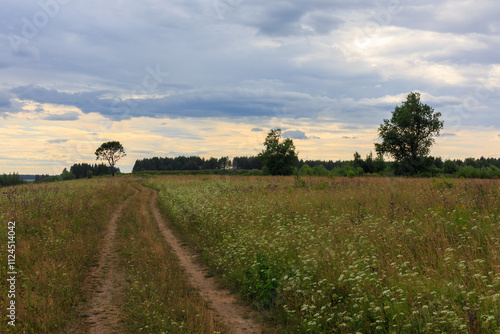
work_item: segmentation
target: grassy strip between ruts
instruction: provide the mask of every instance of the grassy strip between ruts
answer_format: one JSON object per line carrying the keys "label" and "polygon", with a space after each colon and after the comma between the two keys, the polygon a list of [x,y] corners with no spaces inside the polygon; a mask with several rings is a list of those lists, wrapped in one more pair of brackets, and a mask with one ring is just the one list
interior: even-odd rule
{"label": "grassy strip between ruts", "polygon": [[68,324],[79,320],[78,307],[84,303],[86,297],[82,290],[88,270],[95,262],[106,225],[117,206],[131,191],[125,178],[117,177],[41,184],[31,184],[0,188],[0,237],[2,248],[0,252],[0,262],[2,266],[0,273],[0,303],[4,316],[9,300],[6,282],[7,246],[7,225],[9,221],[16,222],[15,237],[15,252],[17,272],[15,290],[16,319],[15,328],[7,324],[8,317],[3,316],[0,325],[0,333],[62,333]]}
{"label": "grassy strip between ruts", "polygon": [[149,179],[147,185],[160,190],[161,207],[182,234],[184,239],[201,252],[206,263],[232,287],[254,303],[257,308],[271,311],[282,326],[282,332],[348,333],[500,333],[500,181],[471,180],[310,178],[305,180],[277,177],[162,176]]}
{"label": "grassy strip between ruts", "polygon": [[157,223],[152,216],[150,207],[152,190],[138,185],[134,185],[138,190],[124,210],[119,220],[116,243],[121,263],[120,267],[124,268],[124,279],[122,312],[125,333],[220,333],[227,332],[214,312],[208,307],[197,291],[190,287],[176,257],[171,251],[169,246],[160,233]]}

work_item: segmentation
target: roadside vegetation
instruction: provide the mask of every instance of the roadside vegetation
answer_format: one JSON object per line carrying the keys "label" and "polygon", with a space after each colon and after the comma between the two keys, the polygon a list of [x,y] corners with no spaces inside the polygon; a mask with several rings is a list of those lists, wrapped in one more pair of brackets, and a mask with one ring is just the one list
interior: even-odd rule
{"label": "roadside vegetation", "polygon": [[151,213],[151,202],[152,190],[135,184],[137,192],[125,208],[120,219],[117,234],[117,248],[124,277],[124,282],[121,308],[124,333],[220,333],[227,332],[221,321],[200,296],[198,292],[188,284],[184,271],[180,267],[179,262],[162,236],[156,222]]}
{"label": "roadside vegetation", "polygon": [[498,180],[361,178],[336,178],[193,176],[159,176],[147,180],[149,186],[160,190],[160,205],[186,241],[199,252],[204,262],[231,287],[258,309],[270,315],[271,321],[278,324],[283,332],[344,333],[494,333],[500,329],[500,185]]}
{"label": "roadside vegetation", "polygon": [[[0,188],[0,219],[5,227],[10,220],[16,223],[15,234],[16,245],[15,250],[17,272],[16,289],[16,327],[7,326],[7,321],[0,322],[0,333],[59,333],[71,322],[77,321],[79,317],[77,306],[87,298],[82,291],[83,284],[90,267],[95,263],[106,223],[114,211],[116,202],[121,200],[132,191],[121,178],[104,179],[82,180],[44,184],[30,184]],[[6,306],[7,284],[0,284],[0,303]],[[7,245],[7,229],[3,227],[0,231],[0,244]],[[0,254],[0,263],[7,264],[6,246]],[[1,282],[6,282],[6,270],[1,270],[0,277]]]}
{"label": "roadside vegetation", "polygon": [[[226,333],[227,329],[209,306],[189,284],[176,258],[159,232],[158,225],[151,215],[151,189],[142,187],[130,177],[108,177],[52,183],[30,184],[2,188],[0,192],[0,219],[6,223],[15,220],[16,260],[16,327],[11,327],[5,320],[0,323],[0,333],[50,333],[87,332],[89,324],[85,322],[91,296],[99,286],[86,286],[91,268],[97,264],[98,255],[108,222],[120,203],[131,196],[118,221],[116,240],[111,241],[119,262],[118,275],[121,283],[120,294],[112,299],[120,311],[119,321],[125,333]],[[0,303],[7,306],[8,284],[0,284]],[[0,230],[1,245],[7,245],[7,228]],[[0,263],[7,263],[7,252],[0,253]],[[0,276],[1,281],[6,281],[6,270],[2,270]]]}

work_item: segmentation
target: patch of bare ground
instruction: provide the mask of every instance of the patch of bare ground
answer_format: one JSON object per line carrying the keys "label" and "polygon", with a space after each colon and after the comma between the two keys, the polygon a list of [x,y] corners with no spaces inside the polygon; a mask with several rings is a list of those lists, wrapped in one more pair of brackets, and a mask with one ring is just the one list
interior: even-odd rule
{"label": "patch of bare ground", "polygon": [[185,270],[190,284],[199,291],[200,295],[208,302],[219,315],[228,327],[234,333],[262,333],[263,329],[262,325],[254,321],[250,316],[252,312],[250,309],[240,304],[234,295],[227,290],[219,288],[214,278],[208,277],[208,270],[202,266],[196,263],[194,254],[184,247],[182,247],[181,243],[174,235],[166,222],[163,218],[157,205],[157,191],[154,191],[151,201],[151,209],[155,218],[158,223],[160,231],[179,259],[181,267]]}
{"label": "patch of bare ground", "polygon": [[103,238],[101,242],[101,247],[96,266],[92,267],[84,284],[83,291],[90,297],[85,309],[80,312],[85,321],[79,324],[67,329],[67,333],[91,333],[95,334],[122,333],[119,318],[120,310],[118,306],[123,278],[119,269],[117,256],[114,243],[117,227],[118,220],[127,202],[127,200],[118,206],[109,222]]}

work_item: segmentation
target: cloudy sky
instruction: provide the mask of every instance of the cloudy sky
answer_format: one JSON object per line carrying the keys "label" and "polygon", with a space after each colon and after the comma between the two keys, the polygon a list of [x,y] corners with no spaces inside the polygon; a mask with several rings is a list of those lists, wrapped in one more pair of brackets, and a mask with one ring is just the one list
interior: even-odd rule
{"label": "cloudy sky", "polygon": [[300,158],[329,160],[350,159],[356,150],[363,156],[373,150],[378,126],[411,91],[421,92],[422,101],[442,113],[445,126],[432,151],[433,155],[445,158],[500,156],[500,4],[494,0],[464,1],[432,1],[304,0],[300,1],[228,0],[108,0],[38,0],[4,1],[0,15],[0,172],[41,173],[57,174],[74,163],[95,162],[95,149],[104,141],[117,140],[123,144],[128,155],[118,164],[122,171],[130,171],[136,159],[157,156],[197,155],[207,157],[254,155],[260,151],[266,134],[271,128],[280,127],[286,136],[294,139]]}

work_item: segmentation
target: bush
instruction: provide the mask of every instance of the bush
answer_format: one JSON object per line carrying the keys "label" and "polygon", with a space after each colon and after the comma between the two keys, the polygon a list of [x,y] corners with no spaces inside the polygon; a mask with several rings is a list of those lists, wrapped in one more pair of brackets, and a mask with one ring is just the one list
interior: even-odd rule
{"label": "bush", "polygon": [[304,164],[299,170],[299,175],[304,175],[309,176],[313,175],[313,170],[308,164]]}
{"label": "bush", "polygon": [[455,161],[450,160],[446,160],[444,163],[443,168],[443,172],[446,174],[453,174],[457,172],[458,171],[458,167]]}
{"label": "bush", "polygon": [[312,170],[314,175],[321,176],[327,176],[329,173],[327,169],[326,169],[324,165],[316,165]]}

